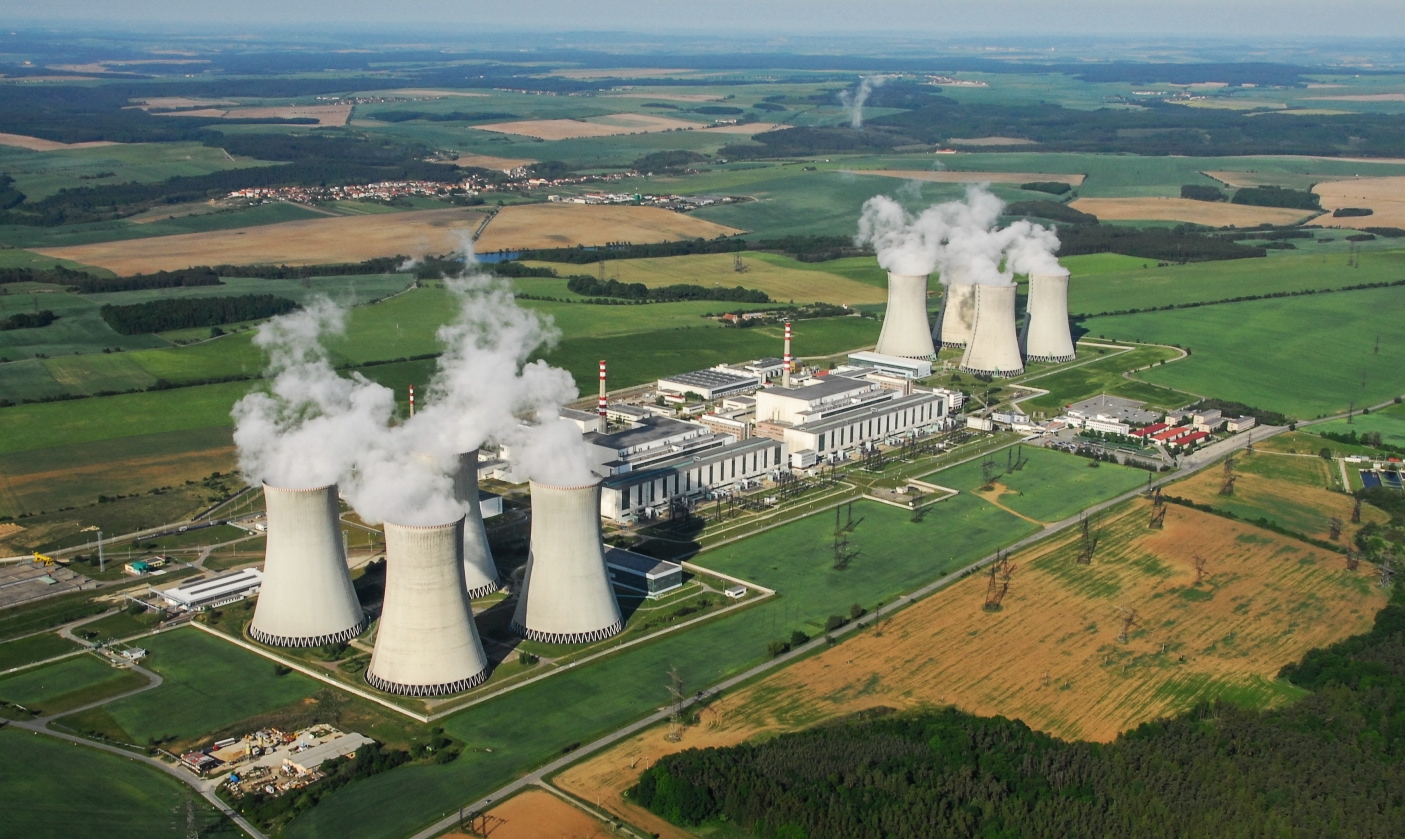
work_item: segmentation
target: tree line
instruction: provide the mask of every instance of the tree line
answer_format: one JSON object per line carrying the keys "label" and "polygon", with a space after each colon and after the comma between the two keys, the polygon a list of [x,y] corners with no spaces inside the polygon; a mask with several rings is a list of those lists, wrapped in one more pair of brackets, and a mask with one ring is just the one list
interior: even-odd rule
{"label": "tree line", "polygon": [[153,333],[178,329],[209,327],[230,323],[260,319],[286,313],[300,307],[295,301],[267,294],[236,296],[165,299],[127,305],[103,305],[99,314],[118,334],[131,335]]}
{"label": "tree line", "polygon": [[693,284],[678,284],[651,288],[641,283],[624,283],[614,279],[601,280],[585,275],[573,275],[568,278],[567,289],[573,293],[594,297],[609,297],[630,300],[649,300],[668,301],[703,300],[754,303],[771,303],[769,296],[764,292],[739,286],[731,288],[706,287]]}

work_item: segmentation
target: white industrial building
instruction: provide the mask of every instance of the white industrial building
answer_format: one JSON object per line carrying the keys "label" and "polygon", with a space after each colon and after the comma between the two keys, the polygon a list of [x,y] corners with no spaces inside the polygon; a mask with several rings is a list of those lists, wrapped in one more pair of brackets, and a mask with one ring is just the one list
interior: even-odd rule
{"label": "white industrial building", "polygon": [[1013,284],[998,285],[980,284],[975,286],[974,299],[974,316],[970,339],[966,346],[959,368],[963,373],[1006,377],[1023,374],[1024,369],[1015,322],[1016,288]]}
{"label": "white industrial building", "polygon": [[1069,274],[1060,275],[1044,274],[1031,274],[1029,280],[1026,318],[1022,343],[1027,361],[1063,363],[1074,360],[1076,356],[1069,323],[1067,306]]}
{"label": "white industrial building", "polygon": [[384,692],[414,696],[436,696],[465,691],[487,680],[490,670],[474,621],[464,577],[465,519],[437,526],[406,526],[385,522],[386,574],[384,603],[376,631],[375,648],[364,678],[369,684]]}
{"label": "white industrial building", "polygon": [[257,569],[249,568],[241,570],[229,572],[207,579],[189,581],[170,589],[154,591],[171,606],[187,611],[201,611],[241,600],[259,592],[264,575]]}
{"label": "white industrial building", "polygon": [[600,483],[569,487],[555,487],[532,481],[531,486],[532,517],[530,549],[511,629],[530,640],[547,643],[578,643],[598,641],[612,636],[623,630],[623,622],[606,566],[600,523]]}
{"label": "white industrial building", "polygon": [[885,315],[876,349],[879,354],[915,358],[932,358],[936,353],[927,312],[927,275],[908,275],[889,272],[888,277],[888,299]]}
{"label": "white industrial building", "polygon": [[263,576],[259,597],[249,632],[256,641],[274,646],[313,647],[350,640],[364,631],[368,622],[352,586],[340,527],[337,486],[301,489],[277,488],[264,484],[268,528]]}
{"label": "white industrial building", "polygon": [[605,431],[605,423],[606,417],[602,417],[599,413],[594,413],[567,408],[563,408],[558,412],[561,418],[575,423],[582,433],[594,431],[599,432]]}
{"label": "white industrial building", "polygon": [[724,366],[712,369],[690,372],[659,379],[655,387],[660,394],[670,394],[684,395],[692,393],[707,401],[729,396],[748,393],[761,387],[765,380],[760,374]]}
{"label": "white industrial building", "polygon": [[812,450],[822,459],[843,456],[850,451],[866,449],[868,445],[935,426],[946,427],[946,407],[941,397],[928,391],[904,396],[894,391],[880,391],[880,398],[860,402],[846,409],[829,412],[823,417],[784,429],[784,438],[788,449],[793,452]]}
{"label": "white industrial building", "polygon": [[848,354],[848,364],[855,368],[870,369],[910,379],[923,379],[932,375],[932,364],[929,359],[919,358],[906,358],[865,351]]}
{"label": "white industrial building", "polygon": [[1132,426],[1142,426],[1157,422],[1161,417],[1158,413],[1145,410],[1142,402],[1104,394],[1068,405],[1066,411],[1072,425],[1083,427],[1089,420],[1096,421],[1122,423]]}
{"label": "white industrial building", "polygon": [[590,433],[583,436],[590,452],[594,471],[603,478],[635,470],[697,450],[719,447],[735,441],[736,437],[728,434],[720,434],[705,425],[661,417],[648,417],[624,430],[605,434]]}
{"label": "white industrial building", "polygon": [[795,425],[821,418],[826,412],[853,405],[868,399],[885,398],[881,385],[856,376],[832,375],[818,379],[815,383],[791,388],[769,388],[756,393],[756,421]]}
{"label": "white industrial building", "polygon": [[620,522],[666,515],[671,501],[676,498],[693,499],[711,492],[751,483],[787,464],[786,446],[783,442],[764,437],[753,437],[746,440],[684,453],[606,478],[601,485],[601,515],[613,521]]}

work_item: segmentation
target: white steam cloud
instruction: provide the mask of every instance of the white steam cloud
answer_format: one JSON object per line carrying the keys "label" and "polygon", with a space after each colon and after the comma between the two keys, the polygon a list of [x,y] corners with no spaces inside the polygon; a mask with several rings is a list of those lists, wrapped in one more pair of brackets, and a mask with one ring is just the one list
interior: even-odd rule
{"label": "white steam cloud", "polygon": [[863,119],[863,108],[866,101],[874,89],[882,85],[887,81],[888,77],[883,75],[863,76],[854,90],[844,90],[839,93],[839,99],[841,104],[846,110],[849,116],[851,127],[856,129],[862,127]]}
{"label": "white steam cloud", "polygon": [[982,185],[971,185],[964,200],[932,205],[914,216],[889,196],[876,196],[866,201],[859,221],[856,245],[873,245],[881,268],[897,274],[928,274],[940,270],[942,283],[1010,285],[1015,273],[1067,274],[1054,255],[1060,244],[1053,230],[1022,220],[1003,228],[995,228],[1005,204]]}
{"label": "white steam cloud", "polygon": [[453,493],[454,456],[489,443],[510,446],[517,464],[535,480],[554,485],[580,485],[595,481],[578,427],[559,418],[561,408],[579,395],[570,374],[540,361],[526,363],[530,354],[558,337],[550,321],[516,305],[507,281],[478,273],[471,249],[467,249],[467,268],[460,277],[445,280],[459,307],[456,318],[437,332],[444,349],[419,411],[403,423],[394,423],[394,393],[356,374],[341,377],[329,363],[321,339],[345,330],[346,310],[319,299],[303,310],[271,320],[261,328],[254,342],[269,353],[273,381],[269,392],[246,395],[234,408],[240,463],[248,480],[286,487],[310,487],[339,483],[343,497],[366,521],[428,526],[454,521],[465,512]]}

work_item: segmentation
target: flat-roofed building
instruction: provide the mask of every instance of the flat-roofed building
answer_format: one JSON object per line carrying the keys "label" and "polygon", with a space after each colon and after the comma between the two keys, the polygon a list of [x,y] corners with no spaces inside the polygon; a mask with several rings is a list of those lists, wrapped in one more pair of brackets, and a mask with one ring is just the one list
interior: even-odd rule
{"label": "flat-roofed building", "polygon": [[560,410],[559,414],[562,419],[570,420],[578,426],[582,433],[591,432],[605,432],[605,418],[595,413],[566,408]]}
{"label": "flat-roofed building", "polygon": [[1072,418],[1082,420],[1094,419],[1125,423],[1131,426],[1139,426],[1153,423],[1162,419],[1159,414],[1145,410],[1142,402],[1104,394],[1067,406],[1067,415]]}
{"label": "flat-roofed building", "polygon": [[681,588],[683,580],[683,570],[680,564],[646,556],[623,549],[611,547],[607,549],[605,555],[606,567],[612,582],[618,587],[641,593],[648,599],[654,599],[670,591]]}
{"label": "flat-roofed building", "polygon": [[730,368],[714,369],[685,373],[659,379],[655,388],[662,394],[671,393],[682,395],[692,393],[708,401],[728,396],[748,393],[756,390],[762,386],[764,379],[759,375]]}
{"label": "flat-roofed building", "polygon": [[617,522],[665,516],[674,498],[693,499],[711,492],[757,482],[768,473],[786,467],[786,444],[766,438],[754,437],[749,439],[692,452],[653,462],[644,467],[615,474],[602,482],[601,512],[604,517]]}
{"label": "flat-roofed building", "polygon": [[812,384],[789,388],[767,388],[756,393],[756,420],[796,425],[824,417],[825,413],[853,406],[867,399],[890,399],[891,393],[883,393],[880,385],[863,379],[844,376],[828,376]]}
{"label": "flat-roofed building", "polygon": [[1249,416],[1243,416],[1239,417],[1226,419],[1226,429],[1231,432],[1241,432],[1252,428],[1257,425],[1257,421],[1255,417]]}
{"label": "flat-roofed building", "polygon": [[201,611],[241,600],[258,592],[262,582],[262,573],[259,569],[249,568],[230,572],[206,579],[187,582],[174,588],[156,591],[168,604],[187,611]]}
{"label": "flat-roofed building", "polygon": [[738,439],[748,439],[751,435],[751,424],[743,419],[713,413],[703,415],[697,418],[697,422],[713,431],[714,433],[730,435]]}
{"label": "flat-roofed building", "polygon": [[609,421],[619,423],[634,423],[659,414],[647,407],[622,403],[608,403],[606,411],[606,417]]}
{"label": "flat-roofed building", "polygon": [[861,403],[850,410],[832,413],[824,418],[791,427],[785,430],[785,441],[790,451],[814,450],[820,459],[827,459],[895,437],[907,435],[930,426],[943,424],[946,413],[941,397],[931,393],[915,393],[905,397],[889,390],[887,399]]}
{"label": "flat-roofed building", "polygon": [[374,744],[374,740],[362,734],[352,732],[291,754],[283,760],[283,765],[298,775],[305,775],[318,771],[324,762],[353,755],[361,746]]}
{"label": "flat-roofed building", "polygon": [[590,449],[597,474],[607,477],[646,467],[656,462],[674,458],[692,451],[720,447],[737,439],[729,435],[720,435],[704,425],[663,417],[648,417],[628,429],[606,434],[587,433],[584,438]]}
{"label": "flat-roofed building", "polygon": [[1197,430],[1214,431],[1226,422],[1221,411],[1217,409],[1200,409],[1191,414],[1192,424]]}
{"label": "flat-roofed building", "polygon": [[932,375],[932,363],[924,358],[906,358],[865,351],[848,354],[848,365],[859,368],[872,369],[910,379],[922,379]]}

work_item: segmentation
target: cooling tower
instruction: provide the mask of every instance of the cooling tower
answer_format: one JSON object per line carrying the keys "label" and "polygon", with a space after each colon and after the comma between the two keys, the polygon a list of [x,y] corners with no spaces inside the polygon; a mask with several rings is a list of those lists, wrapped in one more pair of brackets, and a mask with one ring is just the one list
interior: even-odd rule
{"label": "cooling tower", "polygon": [[273,646],[310,647],[350,640],[363,631],[368,623],[351,583],[338,516],[338,493],[335,485],[309,489],[285,489],[264,485],[267,512],[267,543],[262,585],[249,633],[256,640]]}
{"label": "cooling tower", "polygon": [[600,483],[571,487],[555,487],[534,482],[530,484],[532,511],[531,542],[526,570],[511,629],[534,641],[550,643],[578,643],[605,639],[623,630],[622,619],[606,569],[599,519]]}
{"label": "cooling tower", "polygon": [[938,333],[935,337],[939,340],[940,346],[948,348],[964,348],[970,339],[974,321],[975,285],[966,283],[953,283],[946,286],[941,313],[938,323]]}
{"label": "cooling tower", "polygon": [[458,468],[454,475],[454,495],[465,511],[463,547],[463,572],[468,598],[480,598],[497,591],[500,586],[497,571],[489,546],[480,507],[478,479],[478,449],[458,455]]}
{"label": "cooling tower", "polygon": [[1008,376],[1018,375],[1024,372],[1015,322],[1016,285],[979,285],[974,286],[974,313],[971,337],[964,352],[960,368],[963,373]]}
{"label": "cooling tower", "polygon": [[1069,275],[1030,274],[1024,340],[1026,361],[1053,362],[1067,362],[1075,359],[1075,346],[1072,339],[1068,317],[1067,300]]}
{"label": "cooling tower", "polygon": [[465,518],[449,524],[419,527],[384,523],[387,565],[384,605],[377,627],[374,651],[364,679],[384,692],[414,696],[436,696],[463,691],[481,684],[489,675],[488,663],[474,623],[470,602],[465,590],[463,553]]}
{"label": "cooling tower", "polygon": [[927,316],[927,276],[888,273],[888,299],[885,317],[876,349],[876,353],[894,356],[914,358],[929,358],[935,355],[935,349]]}

